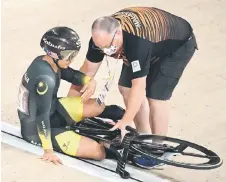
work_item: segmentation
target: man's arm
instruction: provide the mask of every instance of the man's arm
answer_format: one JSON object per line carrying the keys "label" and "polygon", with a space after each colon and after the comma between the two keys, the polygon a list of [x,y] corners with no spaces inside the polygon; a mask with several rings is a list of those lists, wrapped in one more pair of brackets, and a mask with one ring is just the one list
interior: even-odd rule
{"label": "man's arm", "polygon": [[80,69],[80,71],[84,73],[88,76],[93,77],[95,76],[98,70],[101,65],[102,62],[94,62],[90,61],[87,59],[85,59],[84,63]]}
{"label": "man's arm", "polygon": [[[80,70],[82,72],[86,75],[92,78],[95,76],[102,62],[104,55],[103,53],[98,50],[94,48],[94,44],[92,38],[91,38],[89,42],[88,50],[86,56],[86,58]],[[80,90],[83,88],[81,86],[77,86],[72,84],[69,91],[68,96],[81,96]]]}
{"label": "man's arm", "polygon": [[129,35],[128,39],[129,39],[128,45],[126,49],[126,53],[129,61],[131,65],[130,66],[130,67],[132,71],[132,85],[129,96],[128,101],[127,108],[123,119],[129,122],[132,122],[139,109],[146,94],[145,90],[146,86],[146,78],[149,73],[150,64],[152,48],[152,44],[149,41],[133,35]]}
{"label": "man's arm", "polygon": [[[93,78],[96,74],[101,64],[101,62],[97,63],[92,62],[87,59],[86,59],[83,64],[79,71],[83,73],[91,78]],[[80,90],[82,89],[82,86],[77,85],[73,84],[72,84],[69,90],[68,95],[69,96],[81,96]]]}
{"label": "man's arm", "polygon": [[142,76],[144,77],[137,78],[132,80],[132,87],[131,87],[129,95],[126,109],[122,119],[112,128],[109,130],[114,130],[118,128],[120,128],[122,132],[122,137],[124,137],[125,133],[125,128],[126,126],[131,124],[140,108],[146,94],[145,90],[146,86],[146,76]]}
{"label": "man's arm", "polygon": [[116,124],[112,129],[113,130],[117,128],[125,129],[124,128],[125,126],[130,124],[134,119],[141,106],[143,100],[146,95],[145,94],[146,82],[146,78],[149,73],[151,53],[151,46],[148,41],[147,41],[136,36],[131,35],[127,35],[130,36],[126,38],[128,38],[127,47],[125,47],[125,53],[128,60],[130,64],[130,68],[132,73],[132,87],[131,87],[128,99],[127,107],[124,115],[121,121]]}
{"label": "man's arm", "polygon": [[146,92],[145,93],[146,83],[146,75],[145,77],[134,79],[132,81],[132,85],[129,96],[126,111],[124,115],[123,120],[130,122],[132,122],[134,120],[135,116],[139,110],[139,109],[141,106],[142,102],[144,99]]}
{"label": "man's arm", "polygon": [[50,76],[46,75],[42,75],[37,78],[37,83],[35,86],[36,97],[37,109],[37,115],[36,122],[39,136],[42,143],[42,146],[45,151],[52,150],[53,150],[51,139],[51,134],[50,117],[50,113],[52,101],[53,93],[55,85],[55,81]]}

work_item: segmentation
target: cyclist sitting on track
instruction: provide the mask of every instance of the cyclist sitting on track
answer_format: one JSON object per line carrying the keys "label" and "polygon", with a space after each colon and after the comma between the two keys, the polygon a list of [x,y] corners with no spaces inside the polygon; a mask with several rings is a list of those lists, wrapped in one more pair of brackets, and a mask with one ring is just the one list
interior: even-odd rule
{"label": "cyclist sitting on track", "polygon": [[[124,110],[116,105],[106,106],[103,105],[99,106],[95,99],[89,99],[95,90],[96,82],[88,76],[80,72],[69,67],[69,65],[79,52],[81,46],[79,37],[75,31],[67,27],[55,27],[46,32],[43,36],[40,44],[41,46],[47,54],[36,57],[23,76],[19,90],[18,101],[18,115],[20,120],[22,137],[28,142],[38,145],[42,145],[44,152],[43,159],[55,163],[62,163],[60,159],[54,154],[53,149],[71,156],[74,156],[93,159],[100,160],[105,158],[105,150],[103,146],[95,141],[86,137],[81,136],[65,127],[86,118],[98,116],[104,118],[108,117],[110,119],[115,120],[122,119],[117,117],[118,116],[122,117]],[[83,94],[82,97],[69,97],[57,98],[57,94],[61,79],[65,80],[75,85],[83,86],[82,90]]]}

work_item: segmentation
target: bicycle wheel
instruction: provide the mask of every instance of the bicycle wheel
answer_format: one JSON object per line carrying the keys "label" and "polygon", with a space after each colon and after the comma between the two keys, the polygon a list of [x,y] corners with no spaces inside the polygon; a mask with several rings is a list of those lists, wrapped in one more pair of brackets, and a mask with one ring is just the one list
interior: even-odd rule
{"label": "bicycle wheel", "polygon": [[210,150],[204,147],[191,142],[179,139],[169,137],[154,135],[139,135],[134,138],[131,142],[130,148],[130,152],[134,154],[143,156],[147,158],[153,158],[163,163],[174,166],[179,167],[193,169],[198,169],[202,170],[213,169],[221,166],[223,162],[217,154]]}

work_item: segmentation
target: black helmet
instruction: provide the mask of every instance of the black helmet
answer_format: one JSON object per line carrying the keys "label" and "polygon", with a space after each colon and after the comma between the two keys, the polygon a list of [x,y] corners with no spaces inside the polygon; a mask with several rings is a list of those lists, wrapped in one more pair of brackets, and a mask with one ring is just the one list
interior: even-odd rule
{"label": "black helmet", "polygon": [[75,31],[70,28],[66,27],[54,27],[46,32],[42,37],[40,44],[40,45],[46,53],[50,56],[55,59],[66,59],[70,61],[77,55],[79,51],[81,46],[80,39],[78,35]]}

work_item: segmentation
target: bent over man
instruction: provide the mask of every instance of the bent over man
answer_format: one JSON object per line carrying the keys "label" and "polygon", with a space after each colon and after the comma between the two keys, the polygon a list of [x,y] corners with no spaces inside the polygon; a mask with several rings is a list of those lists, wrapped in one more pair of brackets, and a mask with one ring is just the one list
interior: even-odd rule
{"label": "bent over man", "polygon": [[[88,51],[86,55],[86,59],[80,70],[91,77],[94,77],[99,68],[104,56],[109,56],[114,58],[123,60],[123,64],[120,78],[118,83],[120,92],[123,96],[126,107],[126,111],[123,118],[114,126],[113,130],[117,128],[124,130],[125,126],[134,121],[137,129],[141,132],[148,133],[152,131],[153,134],[166,135],[168,128],[168,116],[169,112],[168,103],[172,96],[172,94],[182,75],[184,70],[191,59],[197,47],[195,36],[192,27],[185,19],[160,9],[152,7],[130,7],[121,10],[111,15],[98,18],[92,23],[92,36],[89,42]],[[79,91],[78,87],[72,86],[69,95],[76,93],[75,90]]]}

